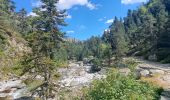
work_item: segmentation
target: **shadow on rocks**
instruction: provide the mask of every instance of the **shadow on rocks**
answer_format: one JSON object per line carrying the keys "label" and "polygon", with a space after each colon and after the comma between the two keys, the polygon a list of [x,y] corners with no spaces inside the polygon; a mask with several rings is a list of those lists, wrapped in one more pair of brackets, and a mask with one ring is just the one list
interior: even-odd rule
{"label": "shadow on rocks", "polygon": [[20,98],[14,100],[36,100],[32,97],[22,97]]}

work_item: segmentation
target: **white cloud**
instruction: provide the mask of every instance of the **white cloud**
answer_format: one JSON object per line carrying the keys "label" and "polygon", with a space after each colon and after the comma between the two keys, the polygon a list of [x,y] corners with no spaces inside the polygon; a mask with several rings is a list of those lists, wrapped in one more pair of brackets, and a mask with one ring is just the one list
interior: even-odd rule
{"label": "white cloud", "polygon": [[43,4],[40,0],[36,0],[35,2],[35,0],[31,0],[33,8],[34,7],[38,7],[42,5]]}
{"label": "white cloud", "polygon": [[59,9],[68,9],[72,8],[72,7],[77,5],[84,6],[85,6],[92,10],[96,8],[96,6],[87,0],[59,0],[59,1],[58,5],[57,5]]}
{"label": "white cloud", "polygon": [[121,3],[124,4],[131,4],[138,3],[147,2],[149,0],[121,0]]}
{"label": "white cloud", "polygon": [[89,2],[89,4],[88,2],[86,6],[91,10],[97,9],[95,8],[97,7],[93,4]]}
{"label": "white cloud", "polygon": [[[81,6],[85,6],[91,10],[93,10],[97,8],[97,5],[96,5],[92,3],[88,0],[59,0],[58,4],[57,5],[57,6],[60,10],[69,9],[77,5]],[[34,1],[36,0],[32,0],[32,5],[33,7],[37,7],[41,5],[43,5],[43,3],[39,0]]]}
{"label": "white cloud", "polygon": [[31,12],[26,15],[28,16],[34,16],[32,17],[37,16],[39,15],[35,14],[37,13]]}
{"label": "white cloud", "polygon": [[100,22],[105,20],[107,18],[105,17],[101,18],[97,20],[100,21]]}
{"label": "white cloud", "polygon": [[114,19],[110,19],[108,20],[104,23],[109,24],[113,23]]}
{"label": "white cloud", "polygon": [[68,31],[65,33],[72,34],[70,33],[75,33],[75,31],[71,30],[69,31]]}
{"label": "white cloud", "polygon": [[103,18],[99,18],[101,19],[98,19],[98,21],[103,21]]}
{"label": "white cloud", "polygon": [[67,15],[66,19],[67,18],[68,19],[72,19],[72,16],[71,15]]}

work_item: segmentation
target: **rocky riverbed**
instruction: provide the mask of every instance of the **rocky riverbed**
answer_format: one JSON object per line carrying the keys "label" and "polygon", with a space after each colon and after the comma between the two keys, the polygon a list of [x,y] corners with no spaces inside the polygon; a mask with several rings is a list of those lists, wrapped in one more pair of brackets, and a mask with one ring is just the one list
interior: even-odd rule
{"label": "rocky riverbed", "polygon": [[63,99],[66,100],[71,100],[70,96],[71,97],[77,96],[81,95],[81,89],[84,87],[89,87],[92,82],[92,81],[104,78],[106,78],[106,69],[101,69],[99,72],[91,73],[90,68],[91,70],[91,65],[87,64],[83,65],[83,63],[81,62],[72,62],[70,63],[68,68],[62,68],[57,71],[61,74],[61,77],[58,82],[60,88],[59,93],[56,99],[59,100]]}
{"label": "rocky riverbed", "polygon": [[[91,65],[89,64],[83,64],[83,62],[70,62],[68,67],[58,69],[58,73],[59,72],[61,76],[56,82],[58,85],[58,93],[55,99],[53,100],[70,100],[70,97],[75,97],[73,96],[81,95],[81,89],[84,87],[89,87],[92,82],[92,81],[104,78],[106,77],[107,69],[103,68],[99,71],[94,73],[91,73],[90,68],[91,70]],[[136,61],[140,62],[138,66],[137,67],[136,72],[137,74],[142,80],[151,82],[160,86],[164,88],[164,92],[161,95],[161,96],[160,100],[170,100],[170,65],[168,64],[163,64],[152,62],[147,61],[139,59],[136,59]],[[27,91],[26,85],[22,83],[22,78],[14,78],[9,80],[0,82],[0,100],[33,100],[27,97],[29,94]],[[123,68],[123,69],[118,70],[125,75],[129,75],[127,74],[131,71],[127,68]]]}
{"label": "rocky riverbed", "polygon": [[[67,91],[70,90],[70,93],[81,90],[82,87],[89,86],[89,85],[93,80],[105,78],[106,76],[106,71],[107,70],[103,69],[101,71],[94,73],[90,73],[90,71],[91,65],[87,64],[85,65],[84,66],[82,62],[70,62],[69,66],[66,68],[61,68],[57,71],[59,72],[61,76],[59,80],[56,80],[56,82],[58,85],[58,89],[60,93],[65,90]],[[0,100],[14,100],[12,99],[21,100],[32,100],[30,99],[25,99],[25,98],[27,97],[24,97],[29,95],[29,93],[27,93],[27,89],[25,85],[25,84],[22,83],[22,79],[15,78],[17,79],[13,79],[5,81],[0,82]],[[60,96],[58,95],[57,98],[54,99],[61,100]],[[72,91],[73,90],[75,91]]]}
{"label": "rocky riverbed", "polygon": [[77,63],[71,63],[68,68],[65,68],[59,69],[59,72],[62,76],[60,80],[59,79],[59,84],[61,87],[78,88],[84,86],[88,86],[93,80],[98,79],[104,78],[106,77],[105,73],[106,75],[106,72],[103,68],[101,71],[94,73],[90,73],[90,71],[89,71],[91,67],[90,65],[85,65]]}

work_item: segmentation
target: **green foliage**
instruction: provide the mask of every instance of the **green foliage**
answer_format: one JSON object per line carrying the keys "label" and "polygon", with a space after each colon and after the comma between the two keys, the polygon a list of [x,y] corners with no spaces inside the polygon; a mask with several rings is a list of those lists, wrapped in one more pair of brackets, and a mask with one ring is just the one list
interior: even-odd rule
{"label": "green foliage", "polygon": [[28,91],[34,91],[42,85],[44,83],[40,80],[32,80],[31,82],[27,83]]}
{"label": "green foliage", "polygon": [[[32,93],[37,93],[40,97],[41,99],[46,100],[48,99],[54,90],[54,86],[55,86],[53,81],[58,78],[57,71],[56,71],[58,67],[63,66],[63,61],[64,63],[67,59],[66,55],[67,55],[65,50],[63,48],[59,48],[60,45],[64,34],[59,30],[59,26],[64,25],[64,21],[65,15],[64,11],[58,10],[56,6],[57,0],[52,0],[48,1],[46,0],[42,0],[40,1],[44,4],[34,9],[34,11],[37,15],[39,15],[34,18],[29,18],[28,17],[29,21],[27,24],[27,21],[26,14],[25,10],[21,10],[18,15],[20,19],[21,24],[20,22],[19,27],[22,29],[18,30],[23,34],[24,34],[25,38],[28,42],[28,46],[31,48],[31,52],[26,52],[22,59],[21,60],[19,65],[17,69],[21,72],[21,75],[30,75],[32,80],[36,81],[36,76],[38,76],[43,77],[39,80],[42,81],[40,84],[36,85],[35,86],[36,82],[33,82],[30,86],[28,85],[31,89],[30,89]],[[32,27],[30,31],[27,31],[28,23],[31,24],[28,26]],[[40,88],[40,91],[36,90]],[[47,10],[42,10],[42,9],[46,9]],[[59,60],[60,58],[61,56],[61,60]]]}
{"label": "green foliage", "polygon": [[76,60],[80,61],[83,60],[84,56],[85,56],[84,53],[83,47],[83,43],[79,42],[75,42],[69,43],[71,42],[66,42],[64,45],[64,49],[66,50],[67,54],[67,58],[70,60]]}
{"label": "green foliage", "polygon": [[83,99],[84,100],[155,100],[159,99],[159,94],[161,93],[162,89],[159,88],[152,85],[148,83],[142,82],[129,77],[121,76],[117,70],[112,70],[112,72],[106,77],[108,78],[99,81],[95,81],[91,87],[85,91],[84,97],[81,98],[81,100]]}
{"label": "green foliage", "polygon": [[102,41],[100,37],[96,37],[92,36],[91,38],[84,42],[84,49],[83,47],[84,52],[83,50],[85,57],[91,56],[99,58],[103,57],[102,56],[102,51],[103,53],[102,47],[101,47],[103,42]]}
{"label": "green foliage", "polygon": [[161,48],[159,49],[158,50],[158,54],[157,52],[158,60],[158,61],[167,62],[167,63],[170,62],[170,60],[169,62],[167,58],[169,58],[170,52],[170,48]]}
{"label": "green foliage", "polygon": [[25,34],[28,34],[31,28],[30,27],[29,22],[28,24],[29,21],[28,20],[27,13],[25,9],[21,9],[17,14],[17,19],[19,22],[17,24],[18,30],[20,34],[24,37],[27,35]]}
{"label": "green foliage", "polygon": [[157,53],[158,59],[159,61],[164,60],[161,62],[168,62],[169,64],[170,61],[168,59],[170,55],[170,26],[169,28],[170,23],[170,19],[166,22],[165,27],[165,28],[162,34],[160,34],[160,36],[158,40],[158,48]]}
{"label": "green foliage", "polygon": [[119,21],[117,17],[115,17],[115,19],[113,23],[109,28],[110,31],[107,33],[105,34],[108,34],[108,37],[106,37],[107,41],[106,39],[107,43],[108,43],[112,46],[111,47],[113,54],[114,54],[117,61],[119,60],[119,61],[121,60],[123,56],[125,56],[128,49],[127,44],[127,42],[125,38],[126,37],[125,34],[125,28],[121,19]]}
{"label": "green foliage", "polygon": [[102,64],[100,59],[96,58],[92,59],[94,60],[91,60],[92,65],[93,64],[91,68],[91,72],[96,72],[101,70],[101,68]]}
{"label": "green foliage", "polygon": [[87,57],[92,56],[100,59],[101,58],[103,57],[104,50],[106,49],[105,45],[107,44],[104,44],[100,37],[96,37],[92,36],[91,38],[83,42],[76,42],[68,43],[70,42],[65,43],[65,48],[67,52],[68,56],[68,59],[81,60],[83,60],[83,58],[89,58]]}
{"label": "green foliage", "polygon": [[131,71],[133,74],[135,71],[136,67],[138,64],[135,60],[131,59],[129,59],[124,62],[126,63],[128,67]]}
{"label": "green foliage", "polygon": [[94,65],[100,66],[101,65],[101,61],[99,59],[95,58],[91,61]]}
{"label": "green foliage", "polygon": [[140,8],[140,12],[143,14],[146,14],[148,10],[147,9],[145,6],[143,6]]}

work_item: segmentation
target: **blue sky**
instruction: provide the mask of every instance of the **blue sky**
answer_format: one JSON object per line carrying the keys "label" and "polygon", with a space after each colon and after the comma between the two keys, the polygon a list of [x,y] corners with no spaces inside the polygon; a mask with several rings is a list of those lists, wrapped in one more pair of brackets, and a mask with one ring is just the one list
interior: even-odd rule
{"label": "blue sky", "polygon": [[[65,27],[62,27],[62,31],[67,32],[67,36],[73,37],[82,40],[84,40],[91,37],[92,36],[100,36],[102,35],[104,30],[107,29],[113,20],[114,16],[121,17],[125,17],[127,14],[128,9],[137,9],[142,2],[146,2],[146,0],[60,0],[58,5],[57,5],[59,9],[67,9],[67,12],[68,16],[66,19],[66,23],[69,24]],[[34,15],[32,12],[32,8],[37,6],[41,4],[42,3],[38,1],[40,0],[13,0],[16,4],[16,9],[17,11],[21,9],[21,8],[25,8],[28,12],[29,15]]]}

